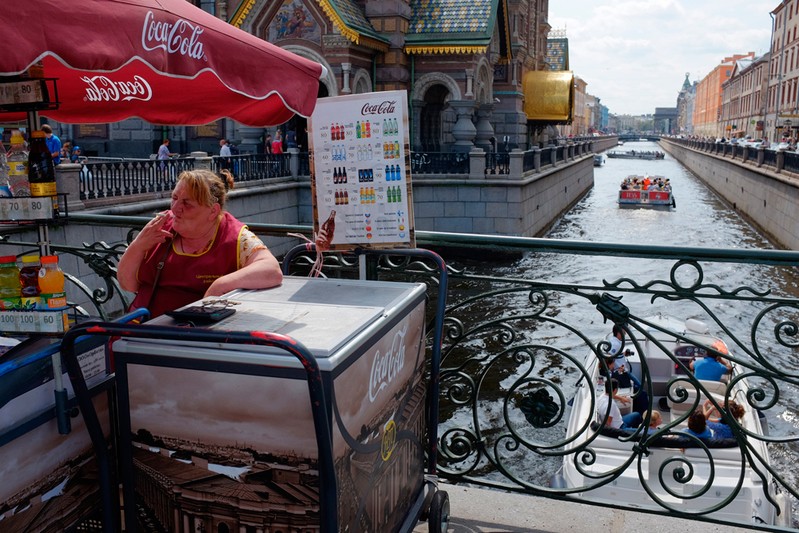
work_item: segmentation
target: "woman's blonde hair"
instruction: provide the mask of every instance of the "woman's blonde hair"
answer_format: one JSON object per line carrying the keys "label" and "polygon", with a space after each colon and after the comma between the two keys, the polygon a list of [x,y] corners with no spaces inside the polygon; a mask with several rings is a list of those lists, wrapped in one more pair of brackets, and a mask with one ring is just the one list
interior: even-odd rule
{"label": "woman's blonde hair", "polygon": [[228,169],[221,170],[222,177],[209,170],[200,169],[202,170],[187,170],[182,172],[178,179],[178,183],[184,183],[190,197],[200,205],[212,206],[217,202],[223,210],[225,208],[228,190],[234,189],[234,178]]}

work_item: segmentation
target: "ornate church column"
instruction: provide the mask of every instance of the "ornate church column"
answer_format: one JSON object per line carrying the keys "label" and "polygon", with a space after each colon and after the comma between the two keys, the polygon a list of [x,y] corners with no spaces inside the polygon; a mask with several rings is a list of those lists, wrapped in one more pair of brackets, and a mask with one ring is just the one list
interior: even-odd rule
{"label": "ornate church column", "polygon": [[475,143],[478,147],[486,149],[486,151],[491,151],[491,145],[490,140],[493,135],[494,137],[494,130],[490,120],[494,108],[494,104],[480,104],[477,108],[477,113],[476,136]]}
{"label": "ornate church column", "polygon": [[344,94],[350,94],[352,91],[350,87],[350,83],[351,63],[342,63],[341,66],[342,69],[343,85],[341,93]]}
{"label": "ornate church column", "polygon": [[452,150],[459,152],[469,152],[474,146],[474,141],[477,131],[472,121],[472,117],[475,109],[475,102],[472,100],[452,100],[448,102],[456,113],[457,119],[452,131],[452,135],[456,140]]}

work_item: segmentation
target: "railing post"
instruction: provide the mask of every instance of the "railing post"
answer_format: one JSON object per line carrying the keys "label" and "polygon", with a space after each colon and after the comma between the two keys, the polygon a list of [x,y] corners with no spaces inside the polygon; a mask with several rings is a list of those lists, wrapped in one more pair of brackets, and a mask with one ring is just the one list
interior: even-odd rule
{"label": "railing post", "polygon": [[541,167],[541,149],[537,147],[532,149],[533,153],[533,161],[534,169],[536,173],[540,173]]}
{"label": "railing post", "polygon": [[299,175],[299,148],[288,148],[286,153],[290,154],[290,170],[292,178],[296,179]]}
{"label": "railing post", "polygon": [[56,189],[59,194],[66,194],[67,211],[70,212],[86,209],[80,198],[80,175],[83,167],[81,164],[67,163],[63,163],[55,166],[56,174]]}
{"label": "railing post", "polygon": [[761,167],[764,163],[765,153],[765,148],[761,147],[759,148],[758,148],[756,152],[757,154],[756,158],[757,162],[757,167]]}
{"label": "railing post", "polygon": [[475,146],[474,145],[469,153],[469,179],[485,179],[487,174],[486,171],[486,151],[482,148]]}
{"label": "railing post", "polygon": [[509,176],[518,177],[522,177],[524,174],[524,152],[519,148],[514,148],[509,155]]}
{"label": "railing post", "polygon": [[195,169],[212,170],[212,164],[213,158],[209,156],[206,152],[199,151],[195,152],[191,152],[191,157],[194,158],[195,164],[194,162]]}
{"label": "railing post", "polygon": [[550,151],[550,163],[551,163],[553,167],[558,165],[557,164],[557,146],[553,145],[551,145],[548,147]]}
{"label": "railing post", "polygon": [[785,151],[783,150],[777,150],[776,155],[776,171],[777,173],[781,172],[784,168],[785,162]]}

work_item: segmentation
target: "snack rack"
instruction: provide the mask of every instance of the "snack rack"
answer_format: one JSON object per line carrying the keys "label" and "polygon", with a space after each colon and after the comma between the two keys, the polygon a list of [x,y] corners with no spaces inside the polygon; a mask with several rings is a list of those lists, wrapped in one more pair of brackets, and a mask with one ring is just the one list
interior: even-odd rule
{"label": "snack rack", "polygon": [[[24,225],[33,224],[37,225],[37,239],[40,255],[50,255],[49,226],[66,222],[66,211],[60,212],[62,208],[66,210],[66,193],[50,197],[0,197],[0,223]],[[0,332],[12,334],[61,335],[69,328],[69,306],[55,309],[7,310],[0,310]]]}

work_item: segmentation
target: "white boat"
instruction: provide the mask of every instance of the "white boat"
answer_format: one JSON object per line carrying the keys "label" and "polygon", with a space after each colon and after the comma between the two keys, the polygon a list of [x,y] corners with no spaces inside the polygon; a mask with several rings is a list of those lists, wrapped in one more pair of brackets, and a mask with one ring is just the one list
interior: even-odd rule
{"label": "white boat", "polygon": [[[583,379],[578,386],[568,424],[568,451],[560,474],[552,480],[553,485],[573,489],[577,498],[647,510],[674,511],[744,524],[791,525],[791,510],[787,495],[775,491],[769,471],[764,467],[770,463],[768,445],[757,435],[767,435],[767,424],[746,400],[747,382],[734,364],[730,383],[699,381],[699,390],[686,373],[690,359],[721,340],[709,334],[706,324],[693,319],[683,321],[659,314],[642,322],[648,322],[646,342],[638,343],[645,359],[635,352],[627,356],[632,371],[641,381],[644,391],[651,382],[651,405],[660,410],[663,420],[658,430],[649,429],[647,415],[638,431],[614,429],[601,424],[606,417],[597,415],[595,406],[604,389],[598,386],[600,366],[593,351],[584,362],[590,381]],[[750,436],[740,439],[710,439],[702,442],[683,433],[688,415],[696,406],[700,408],[709,394],[723,408],[726,396],[745,407],[745,414],[739,423]],[[685,401],[679,402],[679,387],[688,393]],[[635,452],[642,445],[646,453]],[[634,348],[628,339],[625,348]],[[643,371],[644,361],[649,373]]]}

